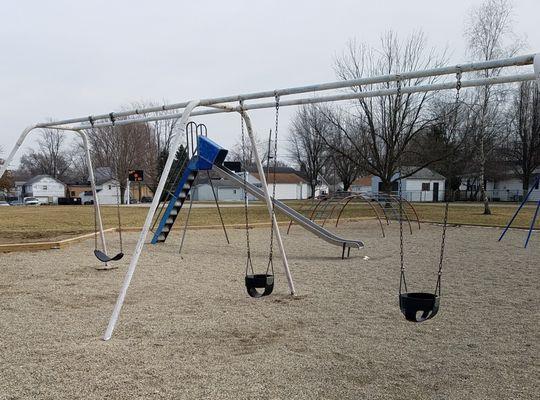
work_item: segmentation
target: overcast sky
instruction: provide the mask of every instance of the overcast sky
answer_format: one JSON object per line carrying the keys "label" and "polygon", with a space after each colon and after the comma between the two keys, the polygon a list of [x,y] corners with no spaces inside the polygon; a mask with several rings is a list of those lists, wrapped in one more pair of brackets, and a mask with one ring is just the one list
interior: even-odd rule
{"label": "overcast sky", "polygon": [[[41,0],[11,1],[3,0],[0,16],[0,143],[6,156],[24,127],[44,120],[110,112],[134,102],[176,102],[196,98],[204,98],[336,80],[332,67],[336,55],[342,52],[348,40],[353,38],[376,46],[380,34],[389,29],[405,36],[421,28],[428,37],[430,46],[449,50],[450,64],[466,61],[463,33],[465,18],[470,7],[482,2],[470,0],[390,0],[368,1],[355,0],[267,1],[181,1],[95,0],[77,1]],[[515,0],[515,32],[527,37],[528,47],[523,53],[540,51],[539,15],[540,0]],[[235,115],[207,116],[204,122],[209,126],[209,134],[227,147],[235,143],[239,134],[239,118]],[[266,135],[274,122],[271,109],[252,113],[256,130]],[[280,140],[284,141],[294,108],[282,111]]]}

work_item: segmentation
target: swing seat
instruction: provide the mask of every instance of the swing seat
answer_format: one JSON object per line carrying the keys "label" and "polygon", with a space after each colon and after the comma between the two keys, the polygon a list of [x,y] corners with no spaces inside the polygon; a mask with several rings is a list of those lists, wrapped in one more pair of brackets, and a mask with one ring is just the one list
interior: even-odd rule
{"label": "swing seat", "polygon": [[[268,274],[254,274],[250,275],[245,275],[245,283],[247,291],[250,297],[257,298],[269,295],[272,293],[274,286],[274,275]],[[265,289],[261,292],[256,289]]]}
{"label": "swing seat", "polygon": [[[399,295],[400,308],[402,313],[408,321],[419,323],[432,318],[438,313],[440,300],[439,296],[432,293],[418,292],[413,292],[411,293],[403,293]],[[421,311],[422,315],[418,315]]]}
{"label": "swing seat", "polygon": [[114,256],[115,257],[110,257],[106,255],[106,254],[99,250],[94,250],[94,254],[98,260],[99,260],[104,263],[106,263],[112,261],[118,261],[123,258],[124,254],[121,252]]}

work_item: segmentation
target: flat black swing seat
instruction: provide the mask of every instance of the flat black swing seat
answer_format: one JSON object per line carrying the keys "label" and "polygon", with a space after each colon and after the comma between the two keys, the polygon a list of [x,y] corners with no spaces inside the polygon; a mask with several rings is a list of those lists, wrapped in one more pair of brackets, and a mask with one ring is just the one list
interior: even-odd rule
{"label": "flat black swing seat", "polygon": [[[409,293],[403,293],[399,295],[400,308],[402,313],[408,321],[415,322],[422,322],[432,318],[438,313],[440,300],[439,296],[432,293],[418,292],[413,292]],[[420,311],[422,314],[419,316]]]}
{"label": "flat black swing seat", "polygon": [[[274,286],[274,275],[266,274],[252,274],[245,276],[245,283],[247,291],[250,296],[254,298],[258,298],[269,295],[272,293]],[[256,289],[265,289],[261,292]]]}
{"label": "flat black swing seat", "polygon": [[121,252],[114,256],[115,257],[110,257],[106,255],[106,254],[99,250],[94,250],[94,254],[101,262],[106,263],[112,261],[118,261],[123,258],[124,254]]}

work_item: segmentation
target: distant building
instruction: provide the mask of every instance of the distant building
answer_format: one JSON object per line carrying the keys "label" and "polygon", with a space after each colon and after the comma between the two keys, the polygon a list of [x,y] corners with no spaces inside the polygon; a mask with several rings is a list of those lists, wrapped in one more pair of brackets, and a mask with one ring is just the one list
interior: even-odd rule
{"label": "distant building", "polygon": [[[514,201],[512,202],[522,201],[523,197],[527,194],[527,190],[523,190],[523,184],[521,178],[511,171],[502,174],[497,179],[489,178],[486,181],[486,192],[487,196],[490,201]],[[479,174],[472,173],[462,177],[460,188],[460,200],[481,200],[480,181]],[[529,197],[528,201],[536,201],[540,200],[540,186],[536,180],[540,177],[540,167],[533,171],[530,181],[530,186],[534,185],[533,189]]]}
{"label": "distant building", "polygon": [[[445,177],[434,171],[426,167],[424,167],[404,178],[402,184],[402,190],[404,198],[410,201],[419,202],[433,202],[444,201],[445,197],[445,185],[446,181]],[[376,195],[382,191],[382,180],[378,177],[371,175],[356,179],[351,186],[351,191],[356,192],[368,193]],[[398,190],[399,173],[395,173],[392,179],[394,182],[392,189],[394,195]],[[419,168],[412,166],[402,167],[403,176],[411,172]]]}
{"label": "distant building", "polygon": [[22,188],[22,197],[34,197],[38,199],[41,204],[58,204],[58,199],[66,196],[66,185],[59,180],[48,175],[38,175],[23,183]]}
{"label": "distant building", "polygon": [[[276,199],[285,200],[307,199],[310,195],[310,189],[306,180],[302,177],[300,172],[288,167],[278,167],[275,174],[276,194]],[[212,182],[216,196],[221,201],[241,201],[245,198],[243,189],[229,181],[220,178],[217,174],[211,173]],[[210,182],[207,176],[201,175],[200,174],[192,191],[193,199],[199,201],[211,201],[214,199]],[[258,172],[255,168],[248,168],[246,179],[248,182],[258,187],[262,187],[261,181]],[[274,180],[273,168],[270,168],[270,172],[267,176],[267,185],[269,193],[272,195]],[[234,169],[229,166],[230,169],[235,171],[241,177],[243,173],[238,168]],[[248,200],[254,200],[254,196],[248,195]],[[263,168],[267,174],[267,168]]]}

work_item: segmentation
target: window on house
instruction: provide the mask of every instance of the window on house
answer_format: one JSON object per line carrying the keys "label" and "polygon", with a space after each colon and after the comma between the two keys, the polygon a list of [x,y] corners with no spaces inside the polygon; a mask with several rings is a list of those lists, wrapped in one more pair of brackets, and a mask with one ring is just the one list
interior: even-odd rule
{"label": "window on house", "polygon": [[48,189],[47,185],[43,185],[42,189],[44,190],[48,190]]}
{"label": "window on house", "polygon": [[426,183],[422,183],[422,191],[429,191],[430,189],[430,183],[428,182]]}
{"label": "window on house", "polygon": [[233,189],[233,194],[236,194],[237,192],[237,190],[235,189]]}
{"label": "window on house", "polygon": [[108,189],[111,190],[112,190],[112,185],[108,185]]}
{"label": "window on house", "polygon": [[75,197],[75,191],[71,191],[70,193],[71,197]]}

